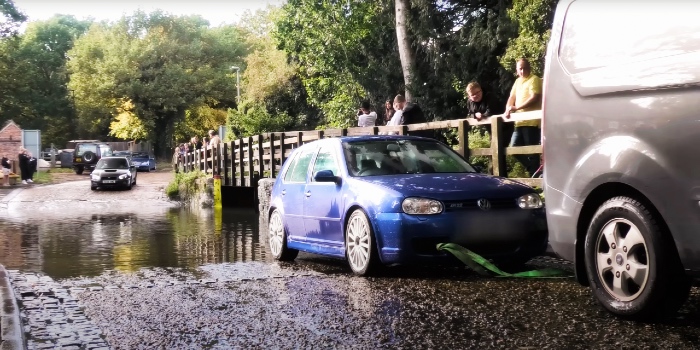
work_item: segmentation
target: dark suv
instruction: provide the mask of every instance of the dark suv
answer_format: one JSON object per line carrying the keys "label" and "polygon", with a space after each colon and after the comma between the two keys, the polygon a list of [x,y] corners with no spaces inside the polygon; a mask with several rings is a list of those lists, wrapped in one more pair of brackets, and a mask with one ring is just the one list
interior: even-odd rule
{"label": "dark suv", "polygon": [[82,143],[77,143],[73,155],[73,167],[76,174],[82,174],[85,169],[92,170],[94,169],[96,164],[102,157],[111,156],[112,154],[112,149],[108,144],[101,142],[86,142]]}

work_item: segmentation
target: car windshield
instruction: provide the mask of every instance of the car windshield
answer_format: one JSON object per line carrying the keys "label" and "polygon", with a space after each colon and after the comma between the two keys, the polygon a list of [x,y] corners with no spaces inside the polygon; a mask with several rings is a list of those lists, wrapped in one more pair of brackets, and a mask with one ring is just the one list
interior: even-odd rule
{"label": "car windshield", "polygon": [[439,142],[424,140],[369,140],[367,141],[344,142],[343,145],[347,167],[351,176],[364,176],[398,174],[429,173],[469,173],[477,171],[458,154]]}
{"label": "car windshield", "polygon": [[129,168],[127,160],[124,158],[117,158],[105,159],[103,158],[97,163],[96,168],[99,169],[127,169]]}

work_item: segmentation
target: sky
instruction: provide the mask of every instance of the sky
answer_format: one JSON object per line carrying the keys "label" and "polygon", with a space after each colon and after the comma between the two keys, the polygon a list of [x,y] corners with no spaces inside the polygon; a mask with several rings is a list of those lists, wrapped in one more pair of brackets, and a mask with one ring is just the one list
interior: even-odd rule
{"label": "sky", "polygon": [[72,15],[79,19],[91,17],[96,20],[105,20],[116,21],[124,15],[130,15],[139,9],[149,12],[159,9],[174,15],[187,15],[198,14],[208,20],[212,26],[217,26],[223,23],[230,24],[238,21],[247,9],[253,12],[257,10],[266,8],[269,4],[280,5],[286,0],[14,0],[15,6],[29,17],[28,21],[45,20],[56,14],[65,14]]}

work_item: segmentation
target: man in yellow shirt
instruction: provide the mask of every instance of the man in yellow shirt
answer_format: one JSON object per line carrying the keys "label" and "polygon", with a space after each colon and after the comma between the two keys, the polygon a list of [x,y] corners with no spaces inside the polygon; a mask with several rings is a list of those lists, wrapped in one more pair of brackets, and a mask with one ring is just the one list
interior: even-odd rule
{"label": "man in yellow shirt", "polygon": [[[531,67],[529,62],[526,58],[522,58],[516,62],[516,71],[518,76],[512,88],[505,110],[504,117],[509,118],[511,113],[515,112],[539,110],[542,106],[542,79],[531,73]],[[511,137],[510,147],[520,146],[535,145],[539,144],[541,139],[540,120],[515,121],[515,130]],[[540,164],[539,155],[533,154],[531,155],[515,155],[516,159],[522,163],[531,176],[536,172]]]}

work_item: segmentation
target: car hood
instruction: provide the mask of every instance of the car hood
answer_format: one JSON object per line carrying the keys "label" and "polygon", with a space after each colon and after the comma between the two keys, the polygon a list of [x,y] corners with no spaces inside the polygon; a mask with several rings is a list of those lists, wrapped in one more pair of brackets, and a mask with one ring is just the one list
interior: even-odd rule
{"label": "car hood", "polygon": [[359,180],[389,188],[400,193],[405,196],[416,196],[433,198],[443,200],[475,199],[482,198],[515,198],[534,191],[531,187],[509,179],[478,173],[440,173],[436,174],[409,174],[363,177]]}
{"label": "car hood", "polygon": [[95,175],[106,176],[110,176],[117,175],[126,174],[130,173],[130,170],[126,169],[98,169],[100,170],[95,170],[91,173]]}
{"label": "car hood", "polygon": [[142,162],[144,161],[148,161],[151,159],[148,157],[132,157],[133,162],[134,161],[138,161]]}

